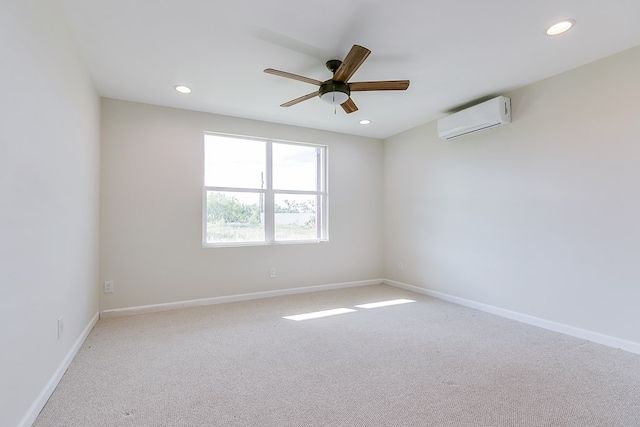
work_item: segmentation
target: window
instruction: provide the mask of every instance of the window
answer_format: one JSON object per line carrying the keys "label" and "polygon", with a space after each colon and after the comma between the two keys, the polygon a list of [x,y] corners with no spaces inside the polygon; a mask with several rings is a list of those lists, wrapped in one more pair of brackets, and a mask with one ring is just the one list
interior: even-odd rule
{"label": "window", "polygon": [[326,146],[268,140],[207,133],[204,137],[204,211],[203,242],[204,246],[227,246],[243,244],[265,244],[293,242],[315,242],[327,239]]}

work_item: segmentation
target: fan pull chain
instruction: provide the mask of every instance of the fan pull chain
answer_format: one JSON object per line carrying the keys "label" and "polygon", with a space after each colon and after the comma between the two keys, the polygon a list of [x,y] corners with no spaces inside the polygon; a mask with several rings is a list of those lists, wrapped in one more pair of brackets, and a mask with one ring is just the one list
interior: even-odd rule
{"label": "fan pull chain", "polygon": [[334,115],[338,114],[337,113],[337,105],[335,101],[335,84],[333,87],[332,98],[333,102],[332,102],[334,106]]}

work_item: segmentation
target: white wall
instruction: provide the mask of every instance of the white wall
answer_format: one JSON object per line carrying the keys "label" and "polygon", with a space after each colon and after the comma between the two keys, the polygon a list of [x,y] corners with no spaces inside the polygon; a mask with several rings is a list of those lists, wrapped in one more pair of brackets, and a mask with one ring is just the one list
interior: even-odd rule
{"label": "white wall", "polygon": [[[388,139],[384,144],[385,278],[618,338],[640,343],[640,148],[640,48],[635,48],[510,93],[512,102],[513,124],[447,143],[437,138],[436,123],[430,123]],[[404,261],[404,271],[398,271],[398,261]]]}
{"label": "white wall", "polygon": [[[115,293],[101,295],[101,310],[120,308],[283,289],[381,278],[382,249],[380,188],[382,183],[382,141],[378,140],[235,118],[108,99],[102,100],[101,202],[101,243],[100,272],[101,280],[114,280]],[[225,248],[202,248],[203,131],[220,132],[322,144],[329,146],[329,243]],[[269,278],[269,266],[276,267],[276,278]]]}
{"label": "white wall", "polygon": [[[2,84],[0,104],[0,425],[16,427],[23,419],[27,423],[30,407],[38,400],[98,310],[98,216],[99,164],[99,98],[77,53],[74,40],[55,2],[43,0],[3,0],[0,4],[0,77]],[[57,339],[57,318],[64,315],[65,329],[61,339]]]}

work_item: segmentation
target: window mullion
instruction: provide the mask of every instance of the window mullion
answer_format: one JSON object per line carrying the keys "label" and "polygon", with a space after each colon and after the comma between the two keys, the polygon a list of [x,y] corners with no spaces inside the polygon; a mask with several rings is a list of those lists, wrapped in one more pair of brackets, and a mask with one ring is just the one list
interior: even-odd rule
{"label": "window mullion", "polygon": [[319,192],[323,189],[322,186],[321,163],[322,165],[321,152],[322,152],[320,148],[316,146],[316,190],[318,193],[316,196],[316,237],[320,238],[322,237],[323,221],[323,216],[321,213],[323,209],[322,197]]}
{"label": "window mullion", "polygon": [[206,186],[204,187],[205,191],[216,191],[227,192],[250,193],[260,193],[265,191],[263,189],[253,188],[246,188],[226,187]]}
{"label": "window mullion", "polygon": [[266,186],[265,197],[265,241],[272,244],[275,240],[275,219],[274,206],[273,175],[272,164],[273,166],[272,145],[272,141],[266,141],[266,173],[265,182]]}

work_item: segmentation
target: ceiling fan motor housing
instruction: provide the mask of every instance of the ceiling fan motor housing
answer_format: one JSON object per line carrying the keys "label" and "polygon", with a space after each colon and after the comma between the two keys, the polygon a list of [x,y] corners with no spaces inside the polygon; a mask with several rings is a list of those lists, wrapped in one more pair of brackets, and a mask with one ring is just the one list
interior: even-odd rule
{"label": "ceiling fan motor housing", "polygon": [[340,92],[346,94],[348,98],[350,95],[350,88],[346,83],[330,79],[324,82],[320,85],[319,92],[319,97],[322,98],[326,94],[333,92]]}

